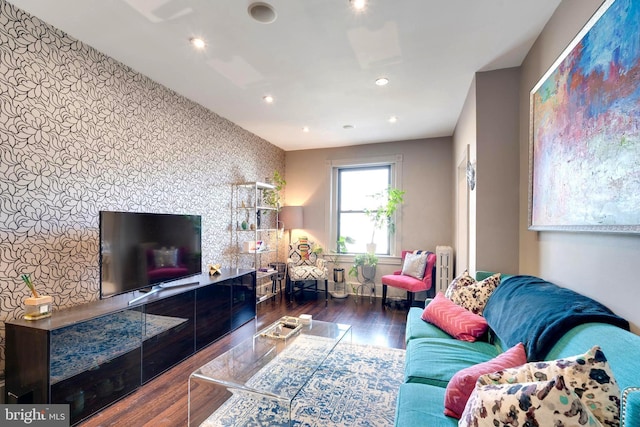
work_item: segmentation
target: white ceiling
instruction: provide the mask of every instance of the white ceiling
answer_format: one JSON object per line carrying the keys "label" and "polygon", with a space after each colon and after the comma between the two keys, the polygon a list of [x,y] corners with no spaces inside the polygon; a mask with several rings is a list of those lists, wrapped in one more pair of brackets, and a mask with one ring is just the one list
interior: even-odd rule
{"label": "white ceiling", "polygon": [[[370,0],[366,12],[354,13],[348,0],[266,0],[277,11],[277,19],[271,24],[258,23],[249,16],[248,7],[255,0],[9,0],[16,6],[32,14],[285,150],[304,149],[445,136],[452,134],[475,72],[520,65],[535,39],[561,0]],[[208,45],[205,51],[195,51],[187,41],[192,36],[204,37]],[[391,82],[385,87],[375,86],[374,79],[387,76]],[[276,101],[269,106],[261,100],[265,94],[272,94]],[[387,119],[394,114],[399,121],[392,125]],[[301,132],[308,125],[310,133]]]}

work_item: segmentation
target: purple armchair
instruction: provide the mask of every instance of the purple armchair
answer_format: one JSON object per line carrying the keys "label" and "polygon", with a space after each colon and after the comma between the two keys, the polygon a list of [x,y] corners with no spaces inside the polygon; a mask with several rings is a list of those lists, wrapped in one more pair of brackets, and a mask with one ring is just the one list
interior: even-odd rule
{"label": "purple armchair", "polygon": [[[401,270],[397,271],[392,274],[382,276],[381,281],[383,286],[382,293],[382,305],[384,306],[386,302],[387,288],[389,286],[407,290],[407,300],[410,307],[413,302],[414,293],[422,291],[431,291],[433,295],[435,288],[434,284],[435,280],[435,269],[436,257],[435,253],[428,252],[424,276],[422,280],[407,275],[403,275]],[[402,251],[402,259],[403,263],[407,253],[414,251]]]}

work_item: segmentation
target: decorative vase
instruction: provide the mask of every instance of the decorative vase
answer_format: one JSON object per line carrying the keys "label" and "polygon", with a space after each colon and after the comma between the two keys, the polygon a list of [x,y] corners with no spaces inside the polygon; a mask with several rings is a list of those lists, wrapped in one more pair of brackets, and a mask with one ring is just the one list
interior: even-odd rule
{"label": "decorative vase", "polygon": [[25,311],[24,320],[36,320],[52,316],[51,315],[52,309],[52,302],[53,300],[51,296],[40,296],[36,297],[30,297],[25,299]]}
{"label": "decorative vase", "polygon": [[344,268],[334,268],[333,271],[334,290],[331,292],[332,298],[343,299],[348,297],[348,293],[346,292],[345,285],[345,272]]}

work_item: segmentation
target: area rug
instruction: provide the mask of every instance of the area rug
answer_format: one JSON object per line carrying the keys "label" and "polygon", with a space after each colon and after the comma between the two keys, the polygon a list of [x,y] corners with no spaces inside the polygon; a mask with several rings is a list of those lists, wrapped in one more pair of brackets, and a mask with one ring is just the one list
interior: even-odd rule
{"label": "area rug", "polygon": [[[294,399],[292,405],[292,425],[302,427],[338,426],[371,427],[393,425],[398,390],[404,379],[405,350],[364,345],[340,343]],[[211,415],[201,426],[207,427],[220,426],[289,426],[288,421],[282,415],[287,413],[287,405],[256,399],[236,393]],[[323,344],[317,337],[299,336],[295,342],[254,376],[248,383],[268,390],[270,384],[289,385],[292,392],[299,387],[300,377],[295,375],[296,369],[303,365],[301,356],[313,357],[313,348]]]}

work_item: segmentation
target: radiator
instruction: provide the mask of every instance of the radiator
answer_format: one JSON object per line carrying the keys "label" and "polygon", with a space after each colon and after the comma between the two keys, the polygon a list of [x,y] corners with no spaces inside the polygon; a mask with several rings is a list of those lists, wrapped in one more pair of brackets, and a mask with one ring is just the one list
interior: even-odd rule
{"label": "radiator", "polygon": [[436,246],[436,292],[442,292],[444,293],[453,279],[453,270],[454,266],[453,261],[453,249],[449,246]]}

